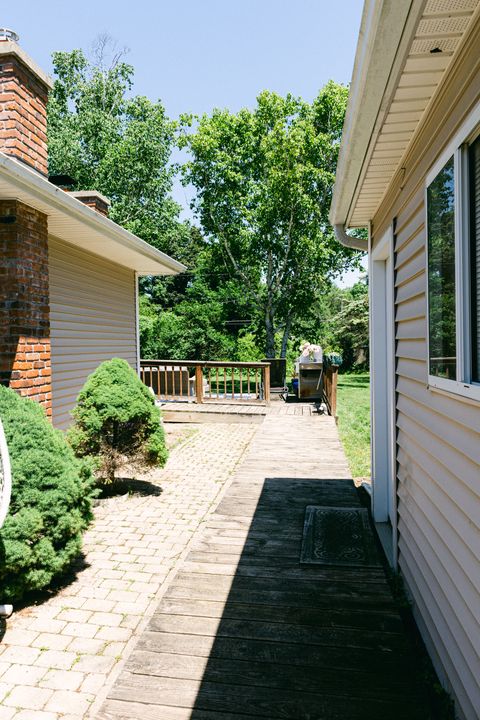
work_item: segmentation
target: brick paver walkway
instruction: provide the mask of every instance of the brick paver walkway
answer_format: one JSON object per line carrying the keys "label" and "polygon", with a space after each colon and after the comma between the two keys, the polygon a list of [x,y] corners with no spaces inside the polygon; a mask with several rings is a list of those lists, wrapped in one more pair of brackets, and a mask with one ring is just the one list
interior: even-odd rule
{"label": "brick paver walkway", "polygon": [[86,567],[71,584],[45,603],[21,610],[8,621],[8,628],[0,644],[0,720],[79,720],[89,715],[106,694],[135,643],[135,639],[156,607],[163,583],[186,549],[196,530],[209,513],[224,485],[242,458],[258,426],[231,424],[200,425],[198,432],[172,453],[166,468],[149,480],[161,489],[161,494],[121,496],[102,501],[96,510],[94,522],[84,538]]}

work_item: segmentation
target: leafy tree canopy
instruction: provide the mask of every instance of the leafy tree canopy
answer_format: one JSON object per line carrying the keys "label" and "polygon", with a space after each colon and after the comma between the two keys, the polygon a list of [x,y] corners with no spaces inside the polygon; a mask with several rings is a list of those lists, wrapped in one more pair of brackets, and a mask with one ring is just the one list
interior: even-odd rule
{"label": "leafy tree canopy", "polygon": [[184,167],[184,182],[193,184],[197,193],[192,205],[208,238],[252,302],[263,321],[267,357],[273,357],[278,351],[276,338],[282,330],[281,354],[285,355],[287,342],[293,323],[309,311],[312,300],[325,282],[357,262],[358,254],[344,248],[335,241],[328,217],[340,138],[347,99],[347,88],[330,81],[311,105],[288,94],[285,98],[271,92],[260,93],[254,110],[244,109],[235,114],[225,110],[216,110],[197,119],[192,131],[193,118],[184,118],[183,146],[188,148],[191,157]]}
{"label": "leafy tree canopy", "polygon": [[170,163],[171,152],[175,142],[175,123],[167,118],[164,107],[160,101],[153,102],[144,96],[131,95],[134,68],[122,60],[122,52],[111,57],[112,43],[108,37],[99,37],[94,58],[91,62],[81,49],[68,52],[54,52],[53,57],[55,81],[48,105],[49,170],[51,174],[66,174],[74,178],[77,189],[95,189],[109,197],[112,203],[110,217],[123,226],[152,244],[175,255],[175,244],[182,241],[182,237],[189,230],[178,222],[179,207],[170,196],[175,168]]}
{"label": "leafy tree canopy", "polygon": [[349,288],[340,288],[332,283],[318,297],[313,305],[311,314],[303,321],[297,331],[300,337],[322,344],[324,351],[338,353],[343,357],[342,370],[349,370],[368,365],[369,327],[368,294],[368,285],[365,277]]}

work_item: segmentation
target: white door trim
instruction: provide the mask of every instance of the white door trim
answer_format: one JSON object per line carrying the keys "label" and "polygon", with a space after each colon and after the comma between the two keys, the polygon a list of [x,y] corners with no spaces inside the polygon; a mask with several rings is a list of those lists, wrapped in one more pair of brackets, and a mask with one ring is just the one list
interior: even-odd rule
{"label": "white door trim", "polygon": [[393,226],[391,226],[370,251],[370,331],[371,365],[372,491],[372,513],[375,522],[383,525],[380,540],[388,534],[388,543],[383,543],[390,563],[395,569],[397,564],[397,512],[396,467],[395,398],[395,333],[394,310],[394,247]]}

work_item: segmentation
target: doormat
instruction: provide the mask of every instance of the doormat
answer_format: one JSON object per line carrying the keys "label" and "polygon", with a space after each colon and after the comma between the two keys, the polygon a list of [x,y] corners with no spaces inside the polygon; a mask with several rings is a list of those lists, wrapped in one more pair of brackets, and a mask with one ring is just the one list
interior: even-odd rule
{"label": "doormat", "polygon": [[333,565],[359,567],[380,566],[379,557],[369,522],[368,511],[362,508],[345,508],[314,506],[306,506],[300,561],[303,564]]}

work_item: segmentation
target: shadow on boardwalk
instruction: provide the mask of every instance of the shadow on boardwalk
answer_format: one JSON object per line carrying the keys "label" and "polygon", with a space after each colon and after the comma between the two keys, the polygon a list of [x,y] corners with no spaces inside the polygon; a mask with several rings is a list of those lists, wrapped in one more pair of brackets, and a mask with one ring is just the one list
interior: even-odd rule
{"label": "shadow on boardwalk", "polygon": [[381,566],[362,568],[299,565],[305,507],[310,504],[337,507],[360,507],[358,495],[351,481],[302,478],[258,478],[246,483],[235,480],[181,570],[171,584],[98,718],[157,720],[251,720],[255,718],[289,718],[297,720],[417,720],[430,718],[423,690],[418,681],[419,672]]}

